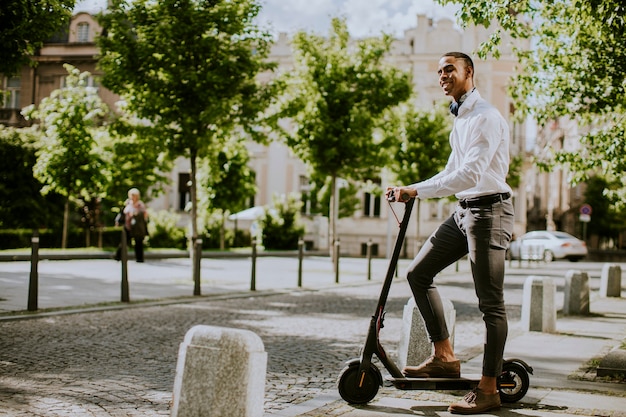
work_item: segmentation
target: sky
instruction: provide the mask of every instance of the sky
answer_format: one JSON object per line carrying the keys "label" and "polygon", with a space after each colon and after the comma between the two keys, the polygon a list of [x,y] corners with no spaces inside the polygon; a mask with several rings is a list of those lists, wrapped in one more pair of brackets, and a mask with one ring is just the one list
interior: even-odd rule
{"label": "sky", "polygon": [[[290,34],[300,30],[322,34],[328,33],[331,18],[336,16],[345,17],[351,36],[359,38],[372,35],[376,36],[384,32],[399,37],[403,36],[404,30],[416,26],[417,14],[425,14],[435,20],[445,17],[454,18],[455,6],[442,7],[431,0],[259,0],[262,7],[259,17],[259,24],[270,29],[274,33],[285,32]],[[106,0],[78,0],[75,12],[86,11],[95,13],[103,9],[106,5]]]}

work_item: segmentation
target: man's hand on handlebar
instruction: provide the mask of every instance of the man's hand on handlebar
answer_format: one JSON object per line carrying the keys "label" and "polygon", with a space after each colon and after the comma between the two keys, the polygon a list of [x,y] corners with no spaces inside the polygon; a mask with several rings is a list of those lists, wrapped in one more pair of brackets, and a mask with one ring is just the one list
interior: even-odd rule
{"label": "man's hand on handlebar", "polygon": [[417,192],[414,188],[408,187],[388,187],[386,191],[385,195],[388,201],[392,202],[396,201],[401,202],[406,202],[413,198],[417,197]]}

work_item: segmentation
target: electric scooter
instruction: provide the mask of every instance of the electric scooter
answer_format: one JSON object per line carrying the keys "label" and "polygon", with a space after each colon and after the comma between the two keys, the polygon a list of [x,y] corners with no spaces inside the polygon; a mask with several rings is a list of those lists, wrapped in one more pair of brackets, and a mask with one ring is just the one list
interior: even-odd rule
{"label": "electric scooter", "polygon": [[[370,402],[376,395],[383,382],[382,374],[372,361],[373,355],[376,355],[389,373],[386,379],[395,387],[402,390],[470,390],[476,387],[480,380],[480,376],[462,376],[458,378],[420,378],[406,377],[392,360],[388,356],[380,342],[379,338],[380,330],[383,326],[385,313],[384,309],[394,277],[397,264],[415,200],[404,196],[406,200],[403,218],[399,224],[400,228],[375,312],[371,320],[365,344],[360,357],[347,362],[338,379],[338,390],[340,395],[346,402],[354,404],[364,404]],[[529,374],[533,373],[532,367],[520,359],[508,359],[503,362],[502,372],[498,379],[498,387],[502,403],[512,403],[518,401],[525,396],[529,387]],[[388,199],[392,211],[391,203],[396,200],[392,193]]]}

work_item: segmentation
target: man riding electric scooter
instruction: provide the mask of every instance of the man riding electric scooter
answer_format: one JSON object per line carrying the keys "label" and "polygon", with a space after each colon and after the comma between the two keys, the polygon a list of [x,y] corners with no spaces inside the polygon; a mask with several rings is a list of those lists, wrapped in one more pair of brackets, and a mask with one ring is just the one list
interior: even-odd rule
{"label": "man riding electric scooter", "polygon": [[461,414],[474,414],[496,409],[501,405],[497,384],[497,379],[502,370],[504,350],[508,329],[503,292],[503,286],[506,250],[513,232],[514,212],[511,200],[512,189],[506,182],[509,165],[509,132],[507,122],[497,110],[480,96],[474,85],[474,63],[467,54],[451,51],[440,58],[438,67],[439,83],[445,95],[453,98],[450,108],[455,118],[450,140],[452,150],[444,170],[431,178],[411,185],[387,188],[387,196],[394,194],[399,202],[411,198],[429,198],[455,195],[459,201],[454,213],[431,235],[408,268],[407,277],[417,305],[424,319],[434,350],[433,356],[418,366],[408,366],[402,371],[408,378],[460,378],[460,362],[456,359],[449,337],[439,293],[433,282],[437,273],[468,254],[479,306],[486,328],[482,374],[477,386],[460,401],[450,405],[449,412]]}

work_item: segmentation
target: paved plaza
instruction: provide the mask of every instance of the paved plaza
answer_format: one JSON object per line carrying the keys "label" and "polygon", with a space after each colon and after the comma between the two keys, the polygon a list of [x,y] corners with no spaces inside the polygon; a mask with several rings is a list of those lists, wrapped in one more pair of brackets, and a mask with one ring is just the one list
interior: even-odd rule
{"label": "paved plaza", "polygon": [[[339,399],[335,383],[345,361],[359,355],[387,266],[386,261],[378,258],[371,263],[372,279],[368,280],[366,259],[341,259],[339,285],[327,257],[305,257],[303,264],[302,287],[298,287],[298,263],[296,258],[264,257],[256,260],[256,291],[250,291],[251,259],[202,259],[203,296],[194,298],[189,259],[152,259],[143,264],[129,263],[131,303],[119,303],[119,263],[106,259],[40,262],[40,309],[62,308],[58,311],[43,310],[31,316],[23,313],[26,308],[29,262],[0,262],[0,416],[24,417],[99,416],[169,416],[178,349],[187,330],[199,324],[252,330],[261,337],[268,355],[264,412],[266,416],[361,416],[446,415],[447,403],[459,393],[420,391],[400,391],[383,386],[375,401],[368,406],[352,407]],[[592,293],[598,291],[601,264],[557,262],[549,265],[511,265],[507,276],[506,296],[510,325],[507,353],[528,361],[536,369],[527,398],[502,410],[498,415],[626,415],[626,384],[594,381],[582,368],[585,362],[619,345],[626,334],[626,299],[593,301],[594,316],[560,320],[558,335],[521,331],[520,320],[523,285],[527,275],[553,275],[562,291],[564,273],[570,268],[585,270],[591,277]],[[438,278],[442,295],[453,301],[456,310],[455,347],[465,370],[478,369],[483,340],[483,327],[466,261],[450,267]],[[411,294],[403,277],[394,279],[381,341],[390,355],[395,356],[402,329],[402,310]],[[409,261],[400,261],[401,272]],[[557,294],[557,304],[562,303],[562,294]]]}

